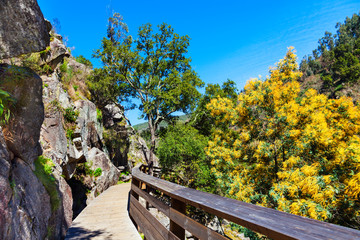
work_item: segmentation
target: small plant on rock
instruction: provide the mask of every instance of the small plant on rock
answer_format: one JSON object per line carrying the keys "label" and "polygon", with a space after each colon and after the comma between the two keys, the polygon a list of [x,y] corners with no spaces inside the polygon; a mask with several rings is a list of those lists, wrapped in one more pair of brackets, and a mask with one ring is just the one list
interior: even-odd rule
{"label": "small plant on rock", "polygon": [[50,199],[52,211],[56,211],[59,208],[60,204],[60,200],[57,189],[56,181],[52,173],[52,171],[55,165],[52,161],[52,160],[41,155],[37,159],[34,163],[35,165],[35,169],[34,173],[44,186],[50,197]]}
{"label": "small plant on rock", "polygon": [[97,168],[93,173],[93,176],[96,177],[97,177],[101,176],[102,172],[102,169],[101,168]]}
{"label": "small plant on rock", "polygon": [[71,123],[75,123],[79,115],[79,111],[75,110],[71,107],[64,109],[64,118],[67,122]]}

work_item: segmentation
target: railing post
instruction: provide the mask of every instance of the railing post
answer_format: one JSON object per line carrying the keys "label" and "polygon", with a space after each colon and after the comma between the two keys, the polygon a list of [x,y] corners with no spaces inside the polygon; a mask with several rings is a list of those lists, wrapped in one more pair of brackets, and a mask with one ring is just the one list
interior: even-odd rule
{"label": "railing post", "polygon": [[[136,185],[134,186],[139,187],[140,183],[137,179],[133,178],[132,177],[132,181],[131,184]],[[133,195],[135,199],[139,200],[139,195],[135,192],[132,190],[131,191],[131,195]],[[130,215],[130,218],[135,226],[136,228],[137,230],[138,228],[138,226],[132,217]]]}
{"label": "railing post", "polygon": [[[184,229],[180,226],[174,222],[170,219],[170,231],[174,233],[180,240],[185,240],[185,229]],[[185,203],[173,198],[171,198],[171,207],[181,213],[185,215],[186,213],[186,207]]]}

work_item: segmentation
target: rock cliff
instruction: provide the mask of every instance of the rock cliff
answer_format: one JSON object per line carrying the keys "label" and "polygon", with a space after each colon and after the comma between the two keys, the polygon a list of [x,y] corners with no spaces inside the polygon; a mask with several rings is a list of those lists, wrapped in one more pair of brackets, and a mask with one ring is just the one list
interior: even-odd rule
{"label": "rock cliff", "polygon": [[0,59],[15,56],[26,53],[33,52],[38,52],[44,50],[49,44],[49,36],[50,26],[49,22],[46,22],[38,5],[36,0],[0,0]]}
{"label": "rock cliff", "polygon": [[[11,109],[11,116],[8,122],[1,126],[0,137],[0,239],[62,239],[75,216],[93,199],[119,180],[121,171],[130,170],[133,163],[145,162],[149,151],[144,141],[129,130],[124,117],[124,112],[121,106],[109,105],[100,110],[89,100],[91,96],[85,83],[86,78],[92,71],[90,67],[77,61],[62,41],[62,37],[52,31],[48,32],[51,27],[44,19],[35,1],[19,0],[14,1],[0,0],[0,88],[10,93],[15,102]],[[12,32],[3,24],[7,21],[18,22],[17,28]],[[24,33],[30,41],[25,44],[23,40]],[[51,34],[51,43],[47,41]]]}

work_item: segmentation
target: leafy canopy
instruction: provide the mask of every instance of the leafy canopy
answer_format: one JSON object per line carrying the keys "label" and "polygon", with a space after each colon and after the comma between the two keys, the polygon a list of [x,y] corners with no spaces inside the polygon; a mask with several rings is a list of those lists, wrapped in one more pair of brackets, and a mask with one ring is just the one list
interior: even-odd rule
{"label": "leafy canopy", "polygon": [[[146,119],[151,119],[156,125],[176,111],[180,111],[187,112],[193,109],[195,103],[200,94],[195,87],[202,87],[203,83],[192,69],[190,65],[191,59],[186,57],[187,49],[189,45],[189,37],[176,34],[171,26],[164,23],[158,26],[158,31],[154,32],[151,24],[142,25],[139,29],[138,33],[138,37],[135,41],[128,33],[128,29],[126,25],[119,14],[115,14],[109,21],[107,38],[103,38],[101,48],[95,52],[94,56],[101,59],[104,65],[102,69],[95,69],[93,75],[89,81],[90,88],[97,101],[102,105],[113,102],[131,103],[131,98],[135,98],[140,99],[139,109],[143,111],[143,117]],[[132,104],[127,107],[132,108],[136,106]]]}
{"label": "leafy canopy", "polygon": [[208,192],[214,192],[215,188],[215,181],[210,169],[211,168],[209,159],[204,152],[208,142],[208,138],[202,135],[194,128],[188,124],[178,122],[174,125],[168,126],[165,133],[161,137],[156,153],[160,160],[164,177],[170,181],[180,183],[192,188],[204,190]]}
{"label": "leafy canopy", "polygon": [[[104,106],[109,103],[128,103],[129,108],[138,107],[142,112],[142,117],[148,121],[149,128],[151,136],[151,152],[149,162],[150,166],[153,162],[153,153],[155,149],[156,137],[156,131],[160,123],[164,120],[171,118],[172,114],[178,111],[181,111],[186,113],[193,110],[200,95],[196,88],[203,86],[203,82],[199,78],[190,65],[191,59],[186,56],[189,43],[189,37],[176,34],[171,26],[164,23],[158,26],[158,31],[153,31],[151,24],[142,25],[139,29],[138,34],[138,38],[134,40],[128,33],[128,29],[122,18],[118,13],[109,19],[107,38],[103,38],[101,48],[95,52],[94,56],[101,59],[103,63],[103,68],[95,69],[93,75],[88,81],[90,90],[99,106]],[[134,98],[139,99],[141,103],[137,106],[130,102]]]}
{"label": "leafy canopy", "polygon": [[217,117],[211,116],[210,111],[205,106],[214,98],[220,97],[225,98],[225,97],[229,99],[235,103],[237,100],[238,90],[237,90],[235,82],[229,79],[221,85],[217,84],[207,84],[205,94],[201,96],[197,107],[191,117],[191,122],[194,127],[202,134],[206,136],[210,136],[213,126]]}

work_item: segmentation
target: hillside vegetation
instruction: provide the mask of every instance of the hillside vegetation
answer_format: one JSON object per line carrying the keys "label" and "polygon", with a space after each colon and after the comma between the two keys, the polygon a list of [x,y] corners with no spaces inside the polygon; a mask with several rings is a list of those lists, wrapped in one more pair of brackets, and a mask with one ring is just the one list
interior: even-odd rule
{"label": "hillside vegetation", "polygon": [[[319,40],[319,47],[312,56],[303,60],[299,69],[294,49],[290,48],[286,55],[270,72],[270,77],[264,80],[254,79],[249,81],[239,95],[235,83],[229,80],[221,86],[209,84],[206,88],[206,92],[200,99],[197,107],[186,124],[178,123],[161,133],[157,152],[163,167],[164,177],[170,180],[197,189],[214,193],[286,212],[359,229],[360,217],[360,206],[359,201],[360,187],[360,110],[356,102],[359,98],[360,54],[360,26],[359,15],[354,14],[352,18],[347,18],[344,24],[337,24],[337,34],[333,35],[326,31],[325,37]],[[199,148],[204,140],[208,141],[204,149]],[[257,237],[252,232],[249,236]]]}
{"label": "hillside vegetation", "polygon": [[347,17],[344,23],[338,23],[336,26],[337,30],[336,35],[325,31],[325,36],[319,40],[319,45],[317,49],[313,51],[312,56],[305,57],[302,61],[299,69],[304,73],[301,81],[304,89],[313,88],[326,95],[331,98],[338,98],[342,96],[352,97],[357,102],[360,98],[360,87],[359,83],[360,77],[360,14],[354,14],[351,18]]}

